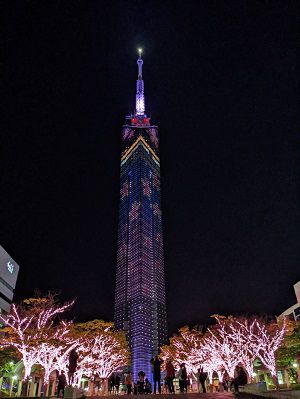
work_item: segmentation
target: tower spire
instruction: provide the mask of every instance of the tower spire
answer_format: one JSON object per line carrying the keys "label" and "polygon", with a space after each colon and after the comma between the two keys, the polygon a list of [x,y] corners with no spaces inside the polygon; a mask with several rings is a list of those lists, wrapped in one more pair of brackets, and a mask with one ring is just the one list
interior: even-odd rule
{"label": "tower spire", "polygon": [[143,61],[141,57],[142,53],[142,49],[138,49],[139,57],[137,61],[138,69],[138,78],[136,84],[136,115],[144,115],[145,113],[145,107],[144,88],[144,82],[142,78],[142,69]]}

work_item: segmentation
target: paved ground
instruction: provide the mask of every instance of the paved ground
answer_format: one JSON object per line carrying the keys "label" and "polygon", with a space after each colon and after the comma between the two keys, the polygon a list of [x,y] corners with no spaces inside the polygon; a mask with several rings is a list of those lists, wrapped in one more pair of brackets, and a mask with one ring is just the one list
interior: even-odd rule
{"label": "paved ground", "polygon": [[110,399],[114,398],[125,399],[129,398],[142,399],[236,399],[236,397],[233,393],[229,392],[216,392],[214,393],[196,393],[180,394],[170,395],[172,394],[142,395],[131,396],[124,395],[116,396],[112,396],[114,395],[102,397],[104,396],[93,397],[90,399],[103,399],[105,398]]}
{"label": "paved ground", "polygon": [[[180,394],[172,395],[168,394],[152,395],[143,395],[143,399],[154,399],[199,399],[224,399],[222,398],[234,399],[236,398],[234,394],[230,392],[217,392],[213,393],[196,393]],[[141,395],[138,395],[140,396],[136,399],[139,399]]]}

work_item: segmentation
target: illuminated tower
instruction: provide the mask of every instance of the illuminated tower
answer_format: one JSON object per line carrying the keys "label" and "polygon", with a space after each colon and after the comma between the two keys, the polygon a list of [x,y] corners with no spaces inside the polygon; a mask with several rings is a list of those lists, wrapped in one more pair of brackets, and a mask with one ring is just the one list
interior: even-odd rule
{"label": "illuminated tower", "polygon": [[120,180],[120,192],[118,244],[115,303],[115,324],[117,328],[126,331],[129,342],[132,356],[131,367],[136,381],[138,371],[142,370],[151,378],[151,358],[158,353],[160,346],[166,343],[167,335],[164,267],[161,210],[159,144],[157,127],[150,124],[150,120],[145,113],[144,84],[142,77],[142,69],[143,61],[139,49],[138,68],[138,79],[136,85],[136,109],[133,115],[126,117],[126,123],[123,127],[122,136],[122,146]]}

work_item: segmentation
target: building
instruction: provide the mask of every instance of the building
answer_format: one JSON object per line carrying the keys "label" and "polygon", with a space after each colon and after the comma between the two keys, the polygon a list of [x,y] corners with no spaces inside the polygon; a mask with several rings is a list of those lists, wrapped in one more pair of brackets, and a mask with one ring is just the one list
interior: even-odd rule
{"label": "building", "polygon": [[145,113],[144,82],[142,76],[142,63],[141,52],[137,61],[138,69],[138,79],[136,85],[136,108],[134,114],[126,117],[126,123],[123,127],[122,136],[122,146],[120,178],[120,193],[117,266],[116,277],[115,308],[115,325],[126,332],[132,356],[131,367],[136,381],[139,370],[143,370],[147,376],[151,377],[151,358],[159,352],[159,347],[166,342],[167,336],[165,286],[161,205],[159,142],[157,126],[151,125],[150,120]]}
{"label": "building", "polygon": [[300,281],[298,281],[294,286],[295,296],[296,294],[297,303],[294,305],[290,307],[282,313],[279,317],[284,317],[282,316],[288,317],[293,320],[299,320],[300,322]]}
{"label": "building", "polygon": [[3,313],[3,312],[7,313],[9,312],[12,301],[18,275],[19,270],[19,266],[10,256],[4,249],[0,244],[0,312]]}

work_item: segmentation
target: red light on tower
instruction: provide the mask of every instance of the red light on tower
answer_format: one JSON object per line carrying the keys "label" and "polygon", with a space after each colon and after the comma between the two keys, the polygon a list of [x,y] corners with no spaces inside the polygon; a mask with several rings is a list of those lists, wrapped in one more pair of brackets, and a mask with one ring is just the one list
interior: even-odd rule
{"label": "red light on tower", "polygon": [[136,124],[137,122],[137,118],[133,117],[131,121],[133,123],[131,124]]}

